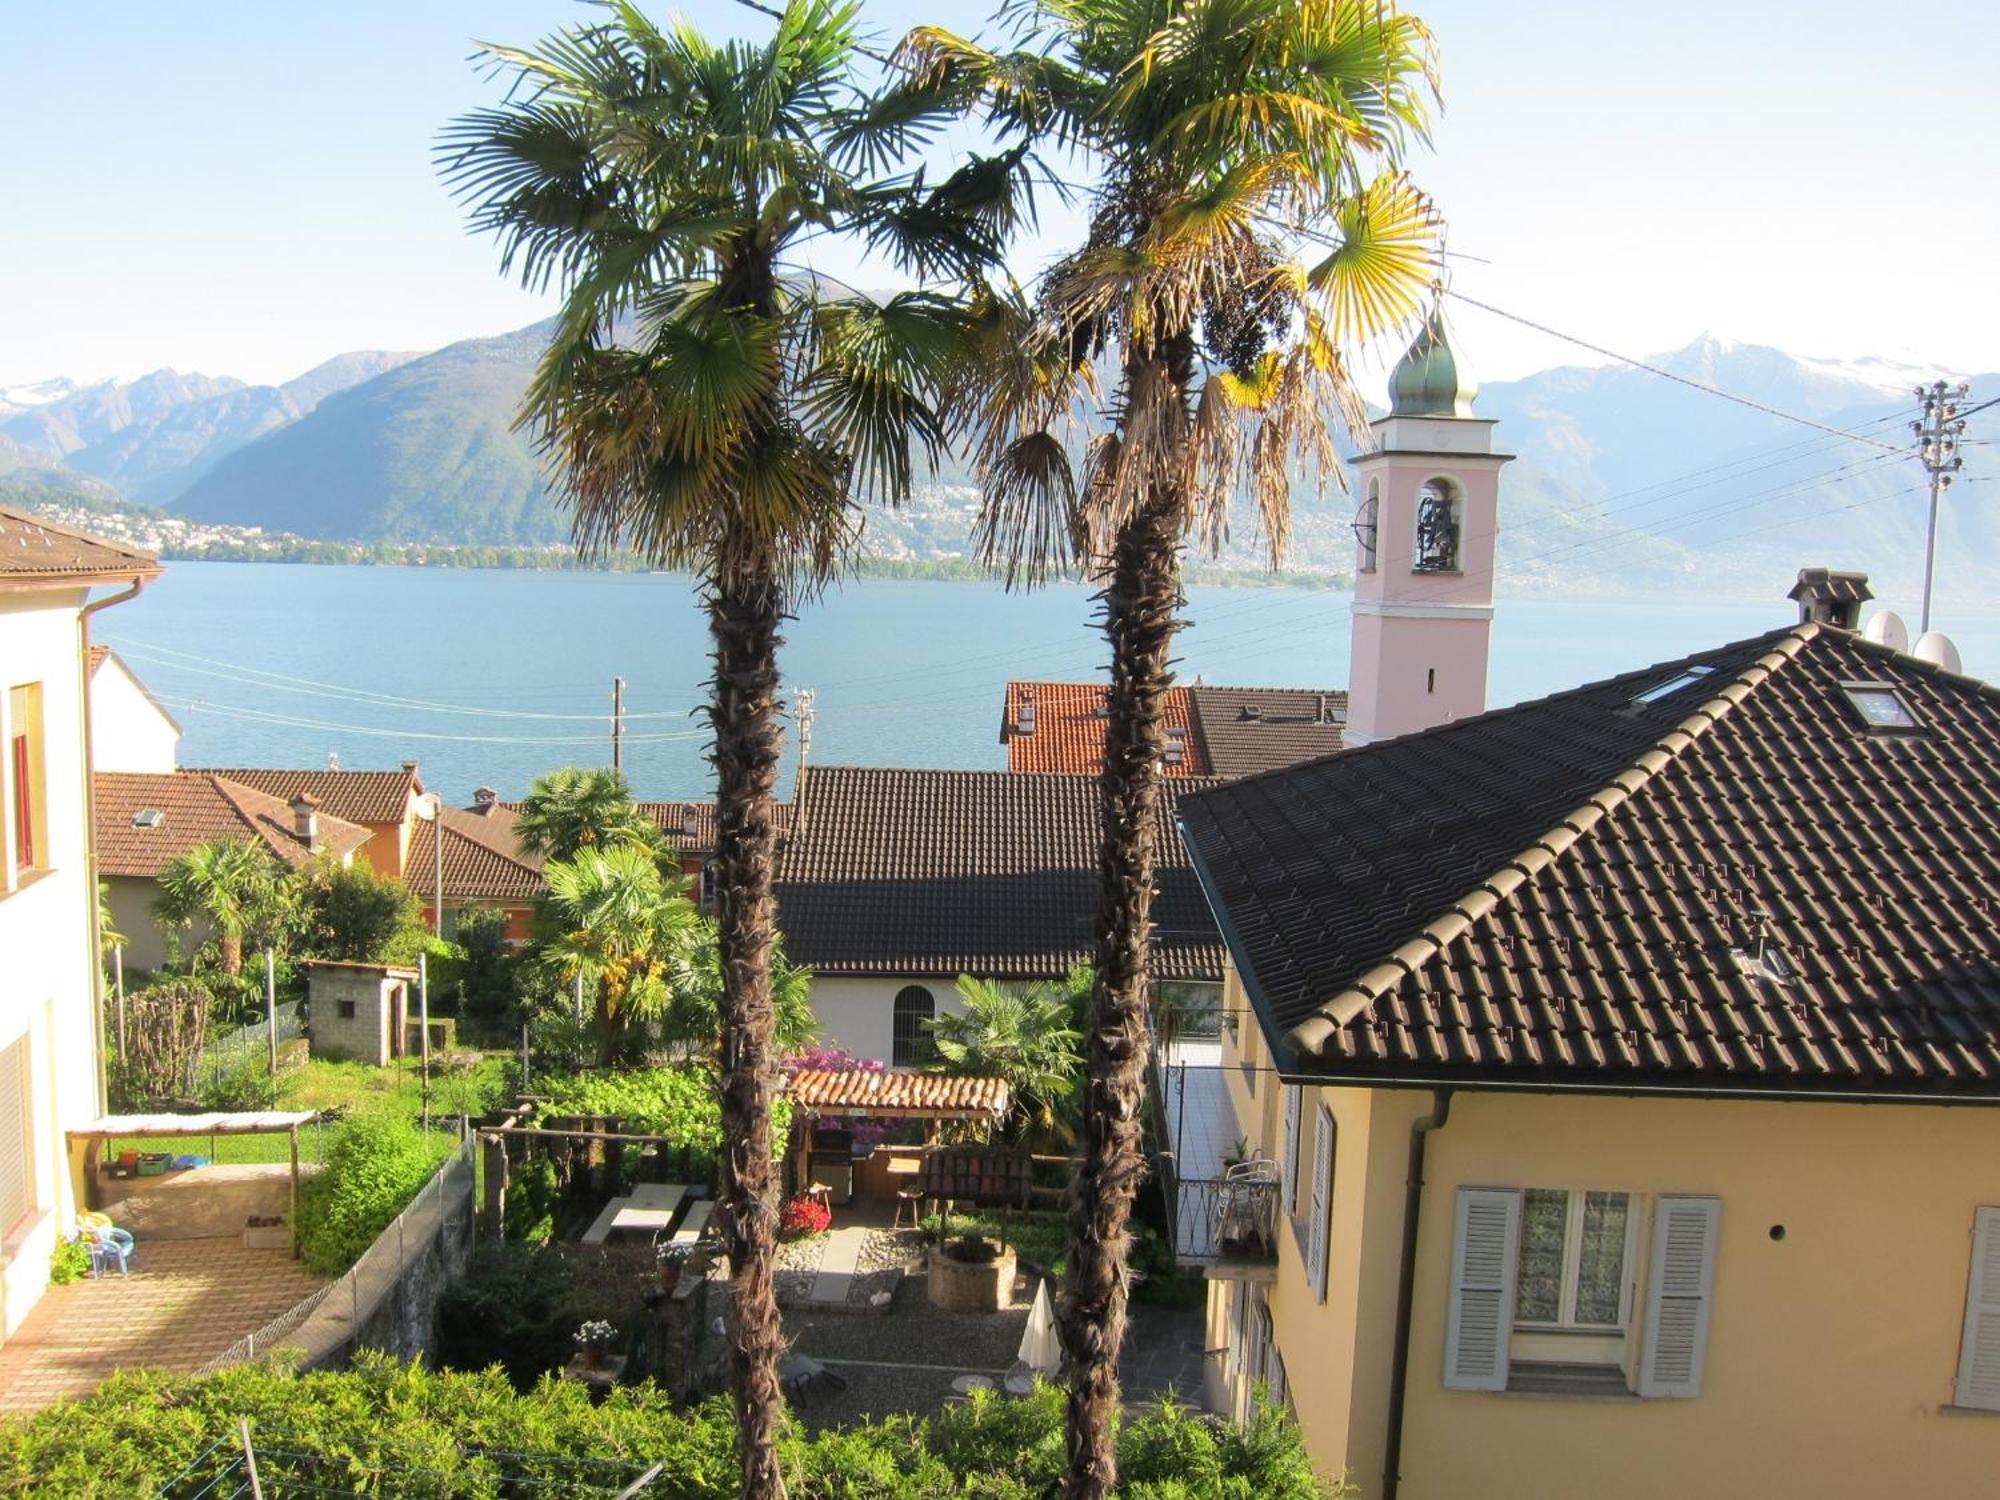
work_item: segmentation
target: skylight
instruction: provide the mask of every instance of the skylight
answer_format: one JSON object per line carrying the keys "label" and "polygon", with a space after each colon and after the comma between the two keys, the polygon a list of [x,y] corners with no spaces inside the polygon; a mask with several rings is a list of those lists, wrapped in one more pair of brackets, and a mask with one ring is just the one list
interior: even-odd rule
{"label": "skylight", "polygon": [[1854,710],[1866,727],[1873,730],[1914,731],[1923,727],[1914,712],[1896,689],[1889,684],[1872,682],[1842,683],[1842,689]]}
{"label": "skylight", "polygon": [[1697,664],[1637,695],[1632,701],[1639,704],[1652,704],[1675,694],[1713,674],[1715,669],[1710,666]]}

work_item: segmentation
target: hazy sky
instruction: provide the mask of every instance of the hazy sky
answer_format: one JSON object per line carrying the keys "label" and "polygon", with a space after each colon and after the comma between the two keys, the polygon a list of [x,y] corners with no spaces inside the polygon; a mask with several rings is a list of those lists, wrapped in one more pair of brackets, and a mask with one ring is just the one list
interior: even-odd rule
{"label": "hazy sky", "polygon": [[[1953,0],[1903,15],[1875,4],[1692,0],[1668,8],[1579,0],[1433,0],[1415,5],[1443,42],[1447,107],[1431,153],[1413,164],[1449,218],[1459,290],[1617,349],[1638,353],[1677,347],[1704,330],[1814,356],[1894,355],[1963,370],[2000,369],[2000,198],[1988,186],[2000,154],[2000,111],[1978,101],[2000,44],[2000,12]],[[566,0],[284,0],[32,0],[0,16],[0,129],[8,160],[0,202],[0,385],[56,376],[130,375],[162,365],[262,381],[284,379],[341,350],[427,347],[522,325],[545,308],[499,277],[492,245],[468,238],[429,158],[438,126],[497,92],[467,62],[473,37],[521,43],[590,13]],[[1462,307],[1455,319],[1473,366],[1488,379],[1585,358],[1566,346]],[[868,13],[885,37],[922,18],[974,29],[988,9],[868,0]],[[766,23],[730,0],[693,0],[683,7],[708,29],[758,30]],[[1057,213],[1021,252],[1022,270],[1043,262],[1076,221]]]}

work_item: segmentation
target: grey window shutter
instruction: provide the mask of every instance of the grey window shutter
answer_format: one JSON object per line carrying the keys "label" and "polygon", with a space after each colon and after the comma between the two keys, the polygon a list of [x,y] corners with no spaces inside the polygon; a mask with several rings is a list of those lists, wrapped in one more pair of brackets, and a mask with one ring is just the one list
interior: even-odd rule
{"label": "grey window shutter", "polygon": [[1966,1312],[1954,1401],[1960,1407],[2000,1411],[2000,1207],[1981,1207],[1976,1210]]}
{"label": "grey window shutter", "polygon": [[1282,1189],[1284,1209],[1288,1215],[1296,1213],[1298,1192],[1297,1173],[1300,1141],[1303,1089],[1297,1085],[1289,1085],[1286,1092],[1285,1136],[1283,1146],[1282,1169]]}
{"label": "grey window shutter", "polygon": [[1720,1202],[1718,1198],[1664,1195],[1656,1199],[1644,1322],[1645,1333],[1637,1392],[1647,1397],[1692,1397],[1700,1394],[1712,1303],[1712,1287],[1719,1226]]}
{"label": "grey window shutter", "polygon": [[1456,1196],[1444,1385],[1454,1389],[1498,1391],[1506,1388],[1523,1196],[1518,1190],[1461,1187]]}
{"label": "grey window shutter", "polygon": [[1331,1197],[1334,1169],[1334,1129],[1331,1116],[1323,1107],[1316,1111],[1313,1178],[1309,1211],[1310,1217],[1307,1255],[1309,1284],[1316,1301],[1325,1302],[1328,1281]]}

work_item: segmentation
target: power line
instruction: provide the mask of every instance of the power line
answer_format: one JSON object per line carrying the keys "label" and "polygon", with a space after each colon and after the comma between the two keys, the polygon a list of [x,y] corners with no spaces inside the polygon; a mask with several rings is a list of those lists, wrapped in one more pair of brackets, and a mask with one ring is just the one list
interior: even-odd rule
{"label": "power line", "polygon": [[[192,712],[207,713],[244,721],[313,729],[328,732],[398,739],[436,740],[464,743],[573,745],[602,743],[602,735],[534,736],[476,735],[361,725],[335,720],[313,719],[197,698],[185,698],[169,694],[155,694],[162,704]],[[683,732],[627,736],[627,743],[666,743],[706,739],[707,731],[692,730]]]}

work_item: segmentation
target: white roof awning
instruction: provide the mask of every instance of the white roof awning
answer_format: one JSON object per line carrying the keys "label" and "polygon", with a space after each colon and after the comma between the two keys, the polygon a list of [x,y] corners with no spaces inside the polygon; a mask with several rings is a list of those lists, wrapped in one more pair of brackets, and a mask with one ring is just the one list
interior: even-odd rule
{"label": "white roof awning", "polygon": [[100,1117],[89,1126],[67,1132],[71,1137],[190,1137],[208,1135],[272,1133],[286,1131],[317,1119],[316,1111],[282,1111],[273,1110],[185,1114],[168,1113],[109,1115]]}

